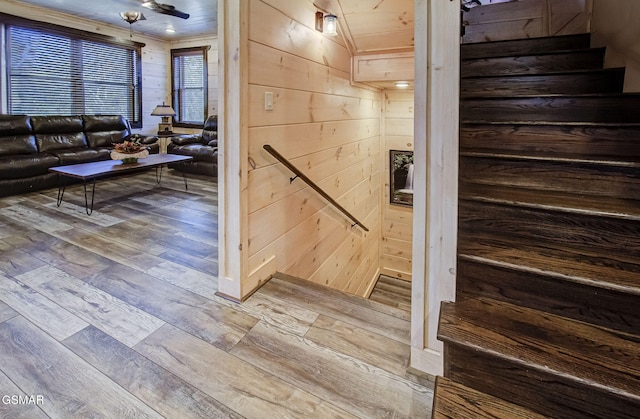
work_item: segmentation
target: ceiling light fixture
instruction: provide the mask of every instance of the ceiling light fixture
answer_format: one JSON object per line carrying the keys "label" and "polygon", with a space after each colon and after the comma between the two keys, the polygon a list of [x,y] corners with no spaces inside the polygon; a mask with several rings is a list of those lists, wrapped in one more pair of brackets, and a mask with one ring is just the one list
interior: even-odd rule
{"label": "ceiling light fixture", "polygon": [[166,33],[174,33],[177,31],[172,27],[167,27],[165,30]]}
{"label": "ceiling light fixture", "polygon": [[410,83],[406,81],[397,81],[399,82],[395,82],[395,87],[405,89],[403,88],[408,88],[410,85]]}
{"label": "ceiling light fixture", "polygon": [[144,20],[146,20],[145,16],[140,12],[134,11],[127,11],[123,12],[118,13],[122,19],[126,22],[129,23],[130,34],[130,38],[133,38],[132,24],[139,21]]}
{"label": "ceiling light fixture", "polygon": [[132,24],[141,20],[147,20],[141,12],[133,11],[126,11],[120,13],[120,17],[126,22],[130,24]]}

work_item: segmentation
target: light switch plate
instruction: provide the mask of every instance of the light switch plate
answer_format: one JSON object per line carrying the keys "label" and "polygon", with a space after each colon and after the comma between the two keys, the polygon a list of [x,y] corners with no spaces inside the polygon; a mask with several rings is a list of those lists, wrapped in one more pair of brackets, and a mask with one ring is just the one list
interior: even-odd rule
{"label": "light switch plate", "polygon": [[264,101],[264,107],[265,111],[272,111],[273,109],[273,92],[265,92]]}

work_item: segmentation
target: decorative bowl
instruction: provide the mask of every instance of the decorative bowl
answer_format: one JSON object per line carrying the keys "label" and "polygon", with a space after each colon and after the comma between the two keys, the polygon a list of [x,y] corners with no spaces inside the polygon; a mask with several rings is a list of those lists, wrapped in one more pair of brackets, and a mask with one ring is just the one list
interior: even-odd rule
{"label": "decorative bowl", "polygon": [[112,160],[121,160],[123,164],[130,164],[137,163],[138,159],[142,159],[148,157],[149,153],[147,149],[145,149],[132,153],[124,152],[120,152],[116,150],[112,150],[110,154]]}

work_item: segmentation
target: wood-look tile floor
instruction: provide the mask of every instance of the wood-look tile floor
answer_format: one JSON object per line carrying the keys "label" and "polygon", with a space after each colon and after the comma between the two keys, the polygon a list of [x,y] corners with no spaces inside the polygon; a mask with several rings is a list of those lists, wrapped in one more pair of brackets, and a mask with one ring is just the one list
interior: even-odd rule
{"label": "wood-look tile floor", "polygon": [[189,175],[189,191],[185,191],[180,174],[167,174],[159,187],[152,172],[97,182],[94,214],[85,215],[81,185],[67,188],[62,207],[56,208],[56,189],[0,199],[0,418],[82,417],[127,418],[152,417],[184,418],[248,417],[252,418],[305,417],[429,417],[432,403],[432,384],[406,373],[409,354],[409,321],[407,312],[364,299],[355,298],[284,276],[273,279],[241,305],[216,297],[217,281],[217,185],[209,180]]}

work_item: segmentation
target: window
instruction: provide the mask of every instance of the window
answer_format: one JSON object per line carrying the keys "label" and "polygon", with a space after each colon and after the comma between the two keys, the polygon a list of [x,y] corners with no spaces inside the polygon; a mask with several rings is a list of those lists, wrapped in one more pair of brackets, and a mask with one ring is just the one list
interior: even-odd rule
{"label": "window", "polygon": [[176,114],[173,125],[181,127],[202,127],[208,115],[207,73],[207,53],[209,46],[184,49],[171,49],[172,69],[172,104]]}
{"label": "window", "polygon": [[108,37],[74,30],[20,19],[15,23],[11,21],[5,25],[7,63],[8,114],[50,115],[107,114],[119,114],[128,119],[133,128],[141,128],[141,72],[140,53],[141,45],[130,42],[117,42]]}

